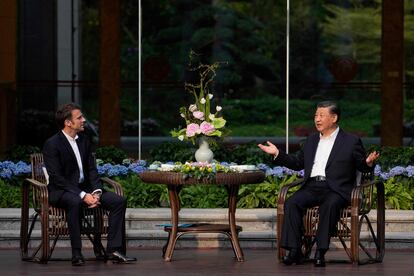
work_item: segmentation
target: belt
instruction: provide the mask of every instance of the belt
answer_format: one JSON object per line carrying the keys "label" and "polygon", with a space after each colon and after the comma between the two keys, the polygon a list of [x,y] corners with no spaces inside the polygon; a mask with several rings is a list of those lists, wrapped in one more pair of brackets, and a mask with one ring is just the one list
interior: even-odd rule
{"label": "belt", "polygon": [[326,181],[326,177],[324,176],[316,176],[314,177],[310,177],[310,180],[317,181]]}

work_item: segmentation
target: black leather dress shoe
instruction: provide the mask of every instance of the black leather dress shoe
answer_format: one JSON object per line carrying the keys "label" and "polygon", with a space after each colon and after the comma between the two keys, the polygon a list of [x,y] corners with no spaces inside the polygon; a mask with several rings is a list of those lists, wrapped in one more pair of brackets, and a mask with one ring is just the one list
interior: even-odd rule
{"label": "black leather dress shoe", "polygon": [[97,261],[104,261],[104,263],[107,259],[107,258],[104,254],[100,253],[96,254],[95,253],[95,257]]}
{"label": "black leather dress shoe", "polygon": [[316,250],[315,255],[314,266],[317,267],[325,267],[325,257],[324,259],[325,252],[323,252],[320,250]]}
{"label": "black leather dress shoe", "polygon": [[80,255],[74,255],[73,254],[72,259],[71,261],[73,266],[82,266],[86,263],[85,262],[84,258],[81,253]]}
{"label": "black leather dress shoe", "polygon": [[108,260],[112,260],[114,264],[115,263],[131,263],[137,261],[137,259],[133,257],[127,257],[127,256],[123,254],[118,251],[114,251],[109,255]]}
{"label": "black leather dress shoe", "polygon": [[298,264],[296,265],[303,264],[304,258],[304,257],[300,249],[299,249],[294,248],[290,250],[288,255],[284,257],[283,258],[282,262],[286,265],[291,265],[294,263]]}

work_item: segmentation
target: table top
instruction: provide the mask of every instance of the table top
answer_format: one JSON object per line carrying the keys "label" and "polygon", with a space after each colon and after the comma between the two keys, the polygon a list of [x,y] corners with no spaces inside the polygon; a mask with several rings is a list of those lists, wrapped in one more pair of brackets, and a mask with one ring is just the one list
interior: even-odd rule
{"label": "table top", "polygon": [[230,185],[251,184],[255,184],[262,183],[265,178],[265,172],[258,170],[253,171],[237,172],[220,172],[216,174],[215,178],[211,179],[204,178],[198,179],[191,177],[185,178],[184,174],[180,172],[160,171],[146,171],[139,174],[141,180],[146,183],[162,184],[173,185],[193,185],[197,184],[214,185]]}

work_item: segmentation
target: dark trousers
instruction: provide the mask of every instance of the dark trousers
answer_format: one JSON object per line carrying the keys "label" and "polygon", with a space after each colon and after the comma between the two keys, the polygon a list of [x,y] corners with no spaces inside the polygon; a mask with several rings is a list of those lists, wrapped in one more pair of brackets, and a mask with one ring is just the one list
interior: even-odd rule
{"label": "dark trousers", "polygon": [[281,247],[289,250],[293,248],[300,248],[304,229],[303,222],[303,216],[307,208],[319,206],[319,222],[316,237],[317,248],[321,250],[328,250],[331,233],[334,233],[338,221],[340,217],[340,210],[348,205],[347,201],[337,193],[331,190],[325,181],[318,182],[316,181],[308,181],[304,186],[295,193],[286,201],[284,211],[284,219],[282,231]]}
{"label": "dark trousers", "polygon": [[[123,234],[124,232],[125,222],[126,200],[122,197],[112,192],[108,192],[104,191],[100,200],[102,208],[109,211],[108,222],[108,232],[107,245],[108,251],[119,250],[123,250],[125,238]],[[80,221],[84,204],[80,196],[69,192],[65,192],[54,206],[65,209],[67,217],[67,220],[72,248],[79,249],[82,247],[81,240],[81,226]]]}

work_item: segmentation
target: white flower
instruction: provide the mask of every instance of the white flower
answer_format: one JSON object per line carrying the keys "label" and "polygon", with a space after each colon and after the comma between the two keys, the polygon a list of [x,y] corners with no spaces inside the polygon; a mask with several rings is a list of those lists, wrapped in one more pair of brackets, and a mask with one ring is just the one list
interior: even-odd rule
{"label": "white flower", "polygon": [[191,104],[189,107],[189,111],[192,112],[193,112],[197,110],[197,108],[196,104]]}
{"label": "white flower", "polygon": [[209,93],[208,95],[209,99],[212,99],[213,98],[213,94]]}
{"label": "white flower", "polygon": [[215,116],[214,114],[210,114],[209,117],[210,120],[214,120]]}
{"label": "white flower", "polygon": [[205,104],[206,102],[205,98],[201,98],[200,101],[201,104]]}
{"label": "white flower", "polygon": [[179,137],[178,135],[178,139],[181,141],[185,140],[184,139],[184,135],[180,135]]}
{"label": "white flower", "polygon": [[221,106],[217,106],[216,109],[217,113],[218,112],[222,110],[222,107]]}
{"label": "white flower", "polygon": [[185,115],[182,113],[180,113],[180,116],[183,118],[185,118]]}

